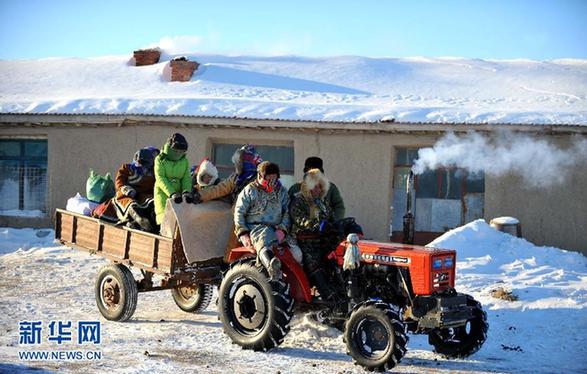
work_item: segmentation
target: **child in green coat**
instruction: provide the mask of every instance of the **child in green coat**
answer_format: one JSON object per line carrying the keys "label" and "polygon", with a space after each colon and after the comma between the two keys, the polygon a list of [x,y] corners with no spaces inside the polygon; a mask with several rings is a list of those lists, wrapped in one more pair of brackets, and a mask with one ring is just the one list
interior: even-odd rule
{"label": "child in green coat", "polygon": [[170,198],[175,202],[180,204],[184,199],[186,203],[193,203],[193,198],[189,163],[185,155],[188,148],[186,138],[177,132],[169,138],[160,154],[156,157],[154,169],[156,180],[154,190],[155,202],[156,224],[161,225],[164,215],[167,199]]}

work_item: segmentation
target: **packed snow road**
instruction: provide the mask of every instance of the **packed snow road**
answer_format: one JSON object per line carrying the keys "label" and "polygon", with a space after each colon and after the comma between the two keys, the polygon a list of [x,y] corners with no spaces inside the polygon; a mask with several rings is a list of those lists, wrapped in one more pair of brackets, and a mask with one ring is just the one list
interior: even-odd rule
{"label": "packed snow road", "polygon": [[[94,301],[94,277],[105,260],[52,244],[51,230],[13,229],[1,228],[0,236],[0,373],[43,369],[58,372],[149,372],[248,373],[364,373],[363,369],[352,364],[350,357],[346,355],[341,333],[334,329],[325,327],[302,315],[295,317],[291,331],[279,348],[267,353],[245,351],[230,342],[217,318],[214,303],[203,314],[188,314],[177,308],[168,291],[141,293],[136,312],[129,322],[121,323],[107,321],[101,318]],[[464,360],[446,360],[432,352],[425,336],[411,336],[407,354],[395,371],[413,373],[482,372],[586,372],[587,365],[587,257],[555,248],[537,247],[525,241],[495,231],[481,220],[445,234],[435,242],[436,246],[453,248],[458,250],[457,290],[471,294],[482,303],[487,312],[490,326],[488,339],[479,352]],[[61,345],[45,339],[38,345],[20,345],[19,321],[42,321],[45,328],[53,321],[101,321],[101,344],[80,346],[74,339]],[[30,351],[73,351],[81,350],[99,351],[102,356],[99,360],[20,361],[19,353]],[[519,300],[507,301],[490,297],[491,291],[499,287],[510,290]]]}

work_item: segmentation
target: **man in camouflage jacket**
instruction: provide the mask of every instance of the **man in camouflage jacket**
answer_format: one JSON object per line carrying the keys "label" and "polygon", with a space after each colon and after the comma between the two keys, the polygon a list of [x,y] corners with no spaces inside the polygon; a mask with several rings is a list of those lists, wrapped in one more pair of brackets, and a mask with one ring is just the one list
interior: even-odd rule
{"label": "man in camouflage jacket", "polygon": [[300,191],[294,194],[290,204],[290,215],[292,223],[292,233],[302,251],[304,269],[312,285],[316,286],[322,298],[326,300],[336,298],[335,292],[328,283],[327,275],[323,267],[324,257],[337,246],[339,238],[334,229],[335,215],[325,198],[330,188],[330,183],[324,174],[318,169],[310,169],[305,173],[304,178],[300,185]]}

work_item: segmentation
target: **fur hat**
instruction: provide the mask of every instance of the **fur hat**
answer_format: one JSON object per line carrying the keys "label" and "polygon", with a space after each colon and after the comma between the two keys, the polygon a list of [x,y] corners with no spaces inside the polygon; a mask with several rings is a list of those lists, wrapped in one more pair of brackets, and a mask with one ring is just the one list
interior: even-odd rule
{"label": "fur hat", "polygon": [[327,177],[318,169],[314,168],[307,171],[304,176],[303,180],[301,184],[301,192],[304,196],[308,198],[312,198],[310,190],[311,191],[316,185],[320,184],[322,188],[322,191],[319,198],[324,198],[328,191],[330,187],[330,183]]}
{"label": "fur hat", "polygon": [[254,146],[247,144],[236,150],[232,157],[232,161],[235,167],[235,169],[238,175],[251,171],[255,171],[257,166],[262,160],[260,156],[256,151]]}
{"label": "fur hat", "polygon": [[258,165],[257,170],[258,175],[262,177],[273,174],[276,174],[279,179],[280,176],[280,172],[279,167],[277,164],[269,162],[270,161],[263,161]]}
{"label": "fur hat", "polygon": [[313,157],[309,157],[305,160],[304,169],[303,168],[304,173],[312,169],[317,169],[324,173],[323,165],[323,161],[322,159],[318,157],[312,156]]}
{"label": "fur hat", "polygon": [[[214,184],[218,177],[218,171],[214,164],[206,157],[202,161],[196,169],[196,181],[199,186],[205,187]],[[209,183],[205,183],[202,179],[203,175],[208,175],[212,177]]]}

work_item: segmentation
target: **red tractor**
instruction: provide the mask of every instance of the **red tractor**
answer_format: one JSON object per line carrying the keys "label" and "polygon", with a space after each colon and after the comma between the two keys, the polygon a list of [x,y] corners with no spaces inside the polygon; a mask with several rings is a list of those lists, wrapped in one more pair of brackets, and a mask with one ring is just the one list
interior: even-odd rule
{"label": "red tractor", "polygon": [[[337,290],[339,297],[338,305],[332,305],[316,296],[301,266],[292,256],[286,246],[275,248],[275,254],[282,261],[283,278],[272,282],[264,268],[256,263],[256,253],[243,247],[233,249],[228,257],[229,268],[224,275],[219,290],[219,312],[225,333],[237,344],[246,349],[267,351],[281,344],[290,329],[289,324],[294,312],[294,302],[307,309],[319,310],[317,314],[322,320],[344,331],[344,338],[348,352],[358,364],[369,370],[387,371],[397,365],[406,353],[407,333],[427,334],[435,352],[450,358],[462,358],[477,352],[486,339],[488,324],[480,303],[468,295],[458,293],[454,290],[456,251],[407,245],[360,240],[357,235],[351,234],[328,255],[325,266],[331,283]],[[344,258],[355,252],[355,268],[347,266]],[[341,309],[340,300],[344,303]]]}

